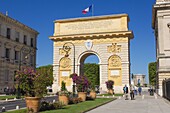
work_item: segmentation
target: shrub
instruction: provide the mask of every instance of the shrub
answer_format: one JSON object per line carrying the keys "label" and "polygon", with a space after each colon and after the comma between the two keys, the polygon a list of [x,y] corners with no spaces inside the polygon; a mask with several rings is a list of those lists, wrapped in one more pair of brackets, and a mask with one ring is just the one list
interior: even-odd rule
{"label": "shrub", "polygon": [[61,91],[67,91],[66,87],[66,83],[63,81],[62,80],[61,87]]}
{"label": "shrub", "polygon": [[45,77],[41,75],[32,68],[30,67],[26,67],[21,70],[16,72],[16,77],[15,75],[16,83],[16,87],[21,89],[24,93],[25,91],[25,96],[36,97],[34,96],[41,97],[42,97],[44,93],[45,94],[47,93],[46,86],[47,88],[46,80],[47,82],[46,78],[43,78]]}
{"label": "shrub", "polygon": [[61,91],[58,92],[58,95],[61,96],[65,96],[70,97],[68,96],[72,93],[68,91],[67,92],[66,85],[66,84],[63,80],[61,86]]}
{"label": "shrub", "polygon": [[90,84],[86,76],[80,75],[82,76],[77,76],[75,79],[75,81],[78,93],[79,92],[87,92]]}
{"label": "shrub", "polygon": [[77,97],[71,97],[73,98],[69,98],[69,104],[76,104],[82,102],[82,99]]}
{"label": "shrub", "polygon": [[114,81],[113,80],[109,80],[105,82],[106,84],[106,86],[108,90],[113,89]]}
{"label": "shrub", "polygon": [[62,103],[58,102],[53,103],[44,101],[42,103],[41,101],[40,110],[41,111],[53,110],[58,109],[62,109],[63,107]]}

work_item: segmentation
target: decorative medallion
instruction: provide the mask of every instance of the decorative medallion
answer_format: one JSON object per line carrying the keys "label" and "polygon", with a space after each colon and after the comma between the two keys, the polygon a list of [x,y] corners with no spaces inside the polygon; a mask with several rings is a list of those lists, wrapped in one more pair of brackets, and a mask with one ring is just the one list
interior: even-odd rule
{"label": "decorative medallion", "polygon": [[109,67],[120,67],[121,65],[121,61],[120,57],[116,55],[112,55],[109,59]]}
{"label": "decorative medallion", "polygon": [[70,67],[71,61],[68,57],[63,57],[60,61],[60,66],[63,68],[69,68]]}
{"label": "decorative medallion", "polygon": [[110,46],[108,46],[108,52],[111,53],[117,53],[121,52],[121,45],[117,45],[117,43],[112,43],[112,45]]}
{"label": "decorative medallion", "polygon": [[93,45],[92,40],[88,40],[85,42],[85,46],[87,50],[91,50],[91,49]]}

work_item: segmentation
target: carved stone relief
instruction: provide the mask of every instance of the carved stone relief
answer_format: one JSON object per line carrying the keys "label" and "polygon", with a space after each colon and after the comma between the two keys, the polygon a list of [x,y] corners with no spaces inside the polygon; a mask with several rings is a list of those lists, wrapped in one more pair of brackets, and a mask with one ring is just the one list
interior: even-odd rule
{"label": "carved stone relief", "polygon": [[117,45],[117,43],[112,43],[112,45],[110,46],[108,46],[108,52],[111,53],[117,53],[121,52],[121,45]]}
{"label": "carved stone relief", "polygon": [[63,57],[60,62],[60,66],[63,68],[69,68],[71,64],[71,59],[70,59],[67,57]]}
{"label": "carved stone relief", "polygon": [[[63,50],[63,48],[60,48],[59,51],[59,55],[66,55],[66,51]],[[70,49],[67,54],[69,54],[67,55],[71,54],[71,49]]]}
{"label": "carved stone relief", "polygon": [[120,57],[116,55],[112,55],[109,59],[109,67],[120,67],[121,65],[121,61]]}

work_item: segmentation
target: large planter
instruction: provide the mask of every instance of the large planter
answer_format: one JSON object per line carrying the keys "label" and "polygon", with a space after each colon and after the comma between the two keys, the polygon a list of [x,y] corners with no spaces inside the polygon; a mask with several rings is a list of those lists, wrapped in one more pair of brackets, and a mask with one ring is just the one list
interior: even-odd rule
{"label": "large planter", "polygon": [[114,94],[113,89],[110,89],[109,88],[108,93],[113,95]]}
{"label": "large planter", "polygon": [[91,91],[90,94],[91,99],[94,99],[92,100],[96,99],[96,92],[95,91]]}
{"label": "large planter", "polygon": [[26,105],[28,109],[28,113],[38,113],[38,112],[40,108],[40,102],[41,98],[37,97],[25,97]]}
{"label": "large planter", "polygon": [[78,98],[81,98],[83,100],[81,101],[86,101],[86,92],[78,92]]}
{"label": "large planter", "polygon": [[69,100],[68,96],[62,95],[60,96],[59,97],[59,102],[60,102],[64,105],[68,105],[69,101]]}

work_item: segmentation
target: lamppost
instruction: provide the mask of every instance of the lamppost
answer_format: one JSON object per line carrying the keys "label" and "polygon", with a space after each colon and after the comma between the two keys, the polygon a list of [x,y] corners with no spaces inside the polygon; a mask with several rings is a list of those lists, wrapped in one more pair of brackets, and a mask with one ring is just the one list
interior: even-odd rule
{"label": "lamppost", "polygon": [[[71,48],[68,44],[71,44],[73,47],[74,50],[73,53],[74,51],[73,56],[73,73],[75,73],[75,45],[71,42],[67,42],[63,45],[63,49],[66,53],[65,57],[68,57],[69,56],[68,53],[69,52]],[[75,85],[73,81],[73,97],[75,94]]]}
{"label": "lamppost", "polygon": [[[29,50],[27,52],[27,48],[24,46],[22,46],[22,47],[19,52],[20,52],[19,59],[19,72],[21,69],[21,60],[22,52],[25,51],[23,52],[27,53],[24,58],[27,59],[29,57],[26,55],[30,54],[31,51],[28,47]],[[18,82],[17,94],[16,98],[19,99],[20,99],[21,95],[20,94],[20,81],[18,81],[19,83]]]}

